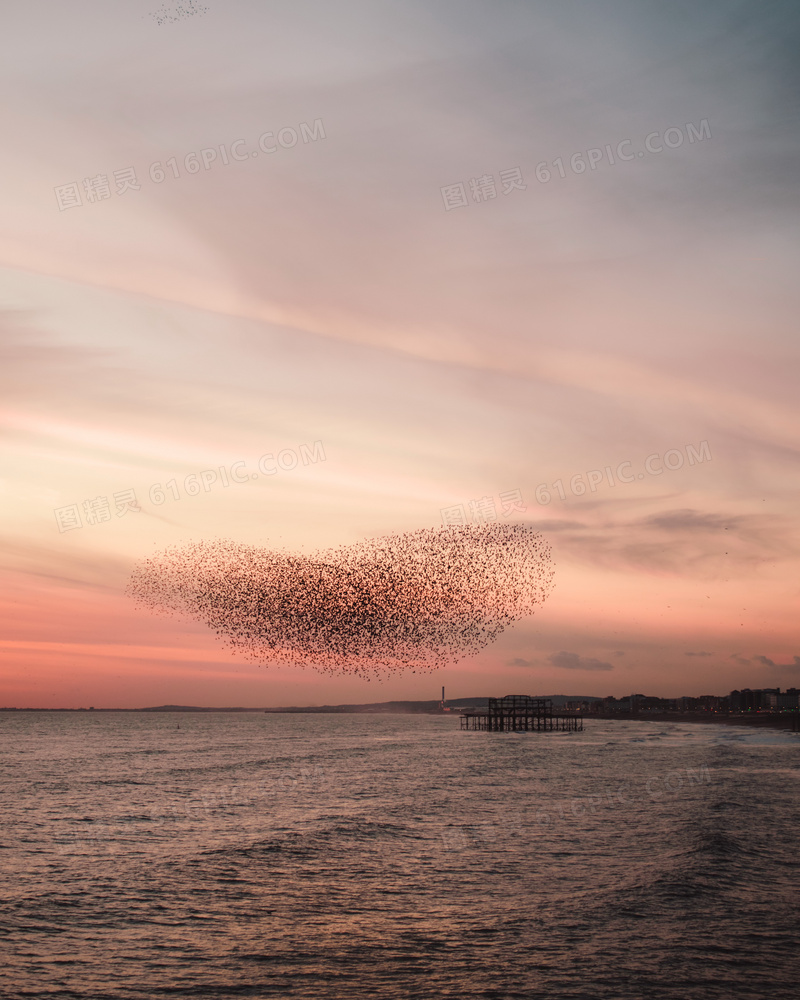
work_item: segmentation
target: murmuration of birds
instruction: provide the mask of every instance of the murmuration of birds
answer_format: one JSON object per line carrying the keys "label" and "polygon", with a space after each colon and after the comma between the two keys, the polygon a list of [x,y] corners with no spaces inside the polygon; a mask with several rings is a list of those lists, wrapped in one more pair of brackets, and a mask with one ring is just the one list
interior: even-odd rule
{"label": "murmuration of birds", "polygon": [[174,3],[169,6],[163,2],[158,11],[150,12],[150,16],[160,25],[167,23],[174,23],[192,16],[201,15],[208,12],[209,8],[192,0],[187,0],[184,2],[178,2]]}
{"label": "murmuration of birds", "polygon": [[234,652],[262,665],[283,664],[310,667],[327,674],[382,678],[400,672],[429,672],[475,654],[497,639],[505,628],[529,616],[545,601],[553,586],[554,571],[549,544],[531,526],[490,522],[482,525],[446,526],[371,539],[305,556],[227,540],[210,540],[172,547],[135,565],[126,592],[141,606],[162,613],[184,616],[208,625]]}

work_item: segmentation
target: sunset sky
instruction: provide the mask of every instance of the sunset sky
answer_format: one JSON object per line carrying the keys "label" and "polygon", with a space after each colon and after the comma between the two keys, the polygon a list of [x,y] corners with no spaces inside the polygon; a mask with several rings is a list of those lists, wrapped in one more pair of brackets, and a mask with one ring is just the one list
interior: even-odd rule
{"label": "sunset sky", "polygon": [[[734,687],[797,686],[800,676],[797,498],[800,486],[797,307],[797,7],[779,2],[655,3],[641,0],[373,2],[28,2],[4,8],[0,48],[3,141],[0,311],[2,606],[0,706],[268,706],[389,700],[508,693],[597,695],[726,693]],[[555,589],[541,609],[480,654],[433,673],[375,683],[279,665],[256,666],[231,654],[203,625],[143,612],[123,594],[135,562],[169,546],[217,537],[304,553],[458,519],[485,516],[537,525],[554,549]]]}

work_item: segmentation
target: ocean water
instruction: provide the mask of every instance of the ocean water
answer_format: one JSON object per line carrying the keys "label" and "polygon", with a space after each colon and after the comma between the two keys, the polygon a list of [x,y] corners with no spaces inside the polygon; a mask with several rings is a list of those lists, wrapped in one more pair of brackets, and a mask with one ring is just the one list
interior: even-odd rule
{"label": "ocean water", "polygon": [[0,995],[4,998],[472,997],[625,998],[798,998],[800,776],[797,735],[738,727],[588,720],[583,733],[511,734],[460,732],[457,718],[427,716],[69,713],[0,713],[1,818]]}

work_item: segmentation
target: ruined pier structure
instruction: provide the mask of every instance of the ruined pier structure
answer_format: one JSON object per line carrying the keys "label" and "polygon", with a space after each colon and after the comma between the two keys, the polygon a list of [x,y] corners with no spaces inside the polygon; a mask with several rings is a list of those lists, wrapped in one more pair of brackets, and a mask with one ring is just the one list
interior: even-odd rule
{"label": "ruined pier structure", "polygon": [[577,731],[583,729],[583,721],[581,716],[568,714],[553,714],[552,699],[537,698],[520,695],[509,695],[502,698],[490,698],[488,702],[488,711],[463,713],[461,717],[461,729],[489,731]]}

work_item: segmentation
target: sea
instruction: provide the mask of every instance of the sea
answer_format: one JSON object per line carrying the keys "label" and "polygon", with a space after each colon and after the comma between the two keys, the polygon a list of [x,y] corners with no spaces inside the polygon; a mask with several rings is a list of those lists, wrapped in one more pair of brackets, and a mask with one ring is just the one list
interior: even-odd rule
{"label": "sea", "polygon": [[798,733],[723,725],[587,719],[583,732],[514,734],[460,731],[458,716],[218,713],[26,712],[0,712],[0,997],[11,998],[370,998],[501,998],[689,1000],[798,999],[800,781]]}

